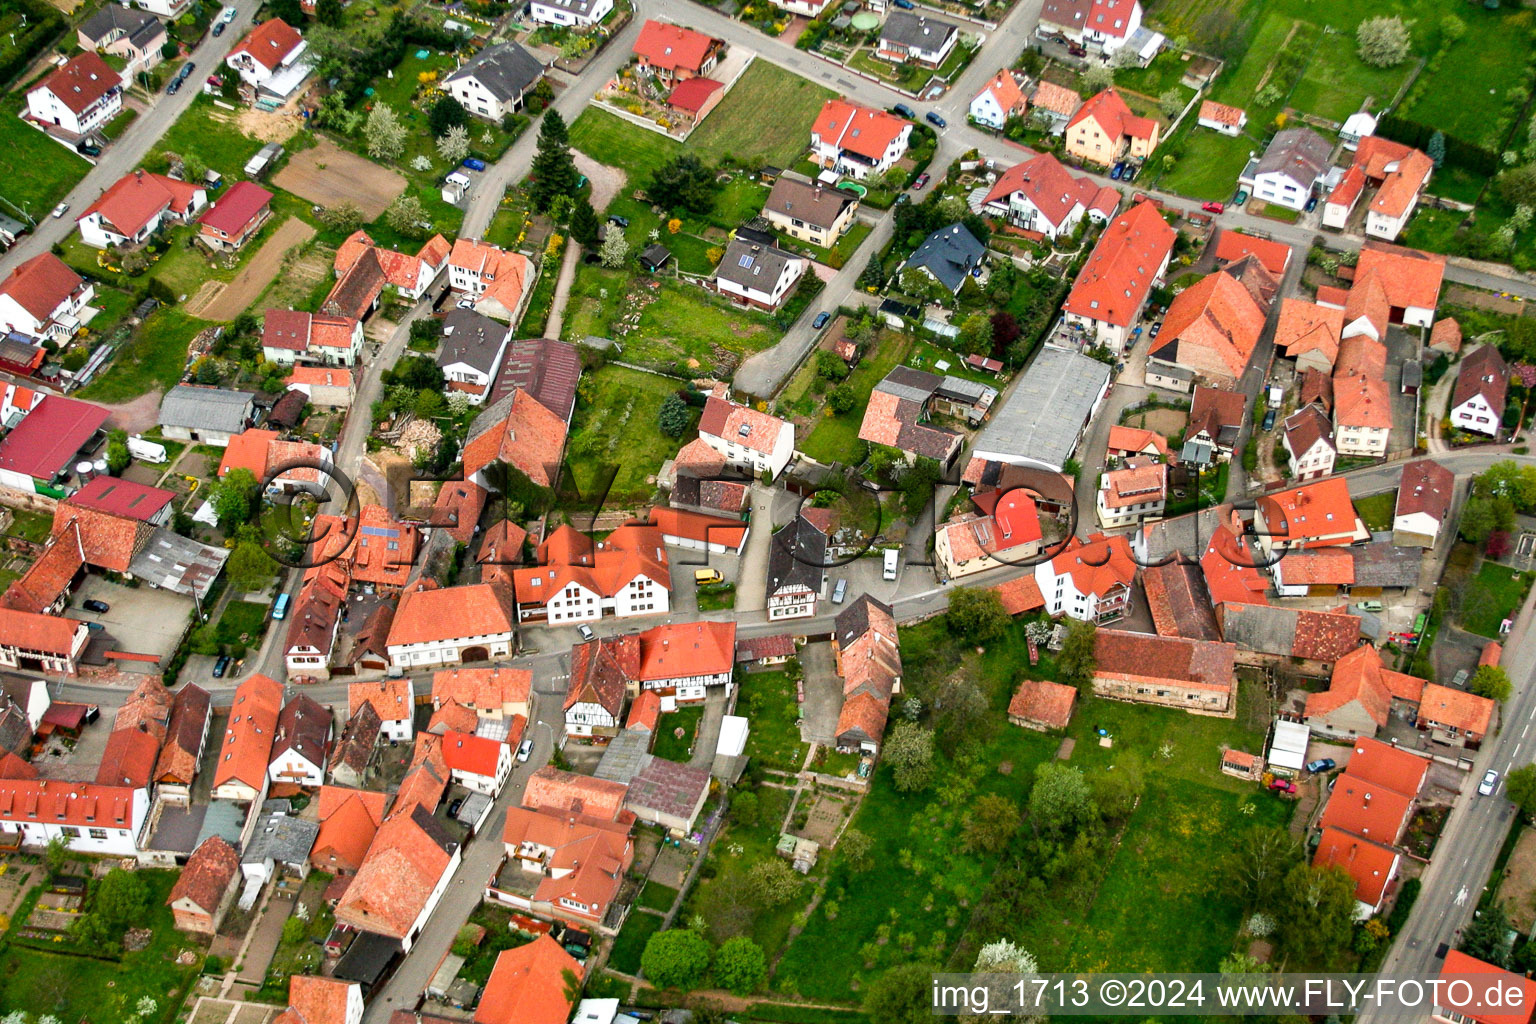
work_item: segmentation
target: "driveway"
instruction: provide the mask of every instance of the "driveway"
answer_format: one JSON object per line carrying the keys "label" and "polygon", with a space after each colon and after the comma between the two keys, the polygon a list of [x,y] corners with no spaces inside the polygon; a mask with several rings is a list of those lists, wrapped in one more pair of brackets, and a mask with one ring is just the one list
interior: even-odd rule
{"label": "driveway", "polygon": [[801,726],[801,736],[804,741],[830,745],[834,742],[836,725],[843,701],[842,681],[835,672],[835,662],[830,643],[809,643],[801,649],[799,657],[803,669],[805,698]]}
{"label": "driveway", "polygon": [[[167,590],[141,586],[133,589],[91,574],[70,600],[70,614],[87,622],[100,622],[115,641],[114,649],[141,654],[152,654],[164,660],[173,653],[186,626],[193,607],[192,599]],[[111,609],[105,614],[84,610],[83,602],[89,599],[105,601]]]}
{"label": "driveway", "polygon": [[291,898],[272,898],[267,901],[257,922],[241,962],[238,981],[256,986],[260,986],[281,939],[283,927],[293,910],[294,902]]}

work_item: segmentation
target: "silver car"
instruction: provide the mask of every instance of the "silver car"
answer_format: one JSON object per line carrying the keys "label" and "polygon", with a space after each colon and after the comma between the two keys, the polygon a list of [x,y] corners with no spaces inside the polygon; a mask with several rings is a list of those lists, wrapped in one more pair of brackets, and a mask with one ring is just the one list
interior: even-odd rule
{"label": "silver car", "polygon": [[1489,796],[1493,794],[1497,788],[1500,776],[1496,770],[1488,769],[1478,787],[1479,794],[1485,796]]}

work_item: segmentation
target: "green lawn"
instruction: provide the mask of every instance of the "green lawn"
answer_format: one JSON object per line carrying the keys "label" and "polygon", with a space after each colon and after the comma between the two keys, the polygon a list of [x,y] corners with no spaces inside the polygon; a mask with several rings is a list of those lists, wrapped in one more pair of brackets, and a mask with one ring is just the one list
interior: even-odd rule
{"label": "green lawn", "polygon": [[12,102],[0,113],[0,199],[5,200],[0,209],[13,218],[22,210],[36,222],[48,217],[53,206],[77,185],[91,167],[87,162],[69,149],[50,139],[42,132],[24,123],[16,114],[25,105]]}
{"label": "green lawn", "polygon": [[111,365],[80,392],[77,397],[111,404],[130,400],[157,388],[168,389],[179,381],[185,367],[189,346],[195,335],[207,325],[175,308],[163,308],[150,316],[138,329],[133,338],[120,348]]}
{"label": "green lawn", "polygon": [[1118,69],[1115,73],[1116,89],[1133,91],[1157,97],[1170,88],[1180,86],[1186,65],[1179,53],[1170,48],[1161,52],[1146,68],[1134,67]]}
{"label": "green lawn", "polygon": [[625,169],[629,176],[629,187],[640,188],[657,169],[682,151],[681,144],[658,133],[639,128],[604,110],[588,107],[571,125],[569,131],[572,146],[603,165]]}
{"label": "green lawn", "polygon": [[[654,486],[647,481],[680,446],[680,441],[660,433],[657,415],[666,396],[676,391],[682,382],[623,367],[609,365],[586,375],[590,381],[591,401],[578,401],[567,457],[575,485],[584,496],[595,491],[604,467],[616,468],[609,498],[616,500],[644,500],[654,492]],[[591,453],[584,450],[583,434],[597,439]]]}
{"label": "green lawn", "polygon": [[551,310],[554,294],[558,281],[560,264],[559,260],[546,260],[542,266],[533,293],[530,298],[519,326],[520,337],[543,337]]}
{"label": "green lawn", "polygon": [[631,911],[614,945],[607,965],[620,973],[633,974],[639,972],[641,955],[650,936],[661,930],[662,917],[650,914]]}
{"label": "green lawn", "polygon": [[10,509],[13,517],[12,524],[6,532],[9,535],[20,537],[35,543],[43,543],[52,533],[52,516],[20,509]]}
{"label": "green lawn", "polygon": [[147,995],[156,1001],[156,1010],[144,1019],[146,1024],[164,1024],[174,1019],[199,966],[176,966],[174,956],[186,948],[202,953],[197,941],[176,931],[165,901],[178,872],[142,869],[137,873],[150,887],[149,913],[144,925],[153,931],[153,939],[145,950],[121,954],[120,960],[47,952],[21,944],[15,934],[24,920],[20,914],[14,920],[9,940],[0,951],[0,1006],[8,1010],[24,1010],[36,1015],[52,1014],[59,1020],[129,1020],[139,1000]]}
{"label": "green lawn", "polygon": [[1357,512],[1369,530],[1374,532],[1392,529],[1395,512],[1396,496],[1395,492],[1388,492],[1367,497],[1354,499],[1354,504]]}
{"label": "green lawn", "polygon": [[[687,763],[691,756],[689,749],[693,742],[703,715],[703,706],[680,707],[673,712],[660,716],[656,737],[652,751],[655,756],[680,763]],[[679,728],[684,734],[680,737],[675,734]]]}
{"label": "green lawn", "polygon": [[1450,48],[1437,72],[1428,75],[1421,95],[1402,113],[1416,121],[1433,125],[1448,134],[1497,149],[1501,140],[1497,128],[1504,123],[1505,92],[1525,80],[1522,71],[1531,54],[1532,31],[1536,26],[1536,12],[1518,5],[1506,5],[1496,12],[1449,2],[1423,5],[1442,13],[1456,13],[1468,26],[1467,34]]}
{"label": "green lawn", "polygon": [[193,154],[231,181],[244,177],[241,169],[265,145],[262,141],[247,136],[239,130],[232,113],[214,106],[212,98],[200,95],[187,110],[163,135],[155,149],[156,153]]}
{"label": "green lawn", "polygon": [[677,897],[677,890],[654,881],[647,881],[636,902],[640,906],[658,910],[664,913],[670,910]]}
{"label": "green lawn", "polygon": [[751,165],[756,160],[786,168],[807,147],[810,127],[820,109],[836,93],[763,59],[754,61],[721,103],[689,137],[687,146],[714,162],[728,156]]}
{"label": "green lawn", "polygon": [[[251,602],[231,600],[226,606],[218,621],[216,629],[221,642],[250,644],[258,641],[265,630],[269,611],[268,605]],[[242,635],[248,639],[242,640]]]}
{"label": "green lawn", "polygon": [[[1242,910],[1212,885],[1211,863],[1229,846],[1234,833],[1254,826],[1286,823],[1292,805],[1218,772],[1221,746],[1260,750],[1268,711],[1261,695],[1243,686],[1237,720],[1191,716],[1179,711],[1084,698],[1067,733],[1077,742],[1069,762],[1093,777],[1122,765],[1139,765],[1146,790],[1107,859],[1079,885],[1046,891],[1036,913],[1017,930],[1044,970],[1212,970],[1233,945]],[[943,618],[902,629],[903,689],[928,703],[937,683],[958,672],[981,685],[995,717],[975,732],[968,755],[952,762],[940,759],[938,783],[926,793],[898,794],[883,767],[853,824],[875,840],[868,868],[860,872],[835,858],[830,863],[828,898],[838,905],[835,919],[818,910],[781,958],[773,987],[812,1000],[847,1002],[854,982],[862,989],[887,967],[921,958],[944,964],[967,927],[968,911],[993,883],[998,858],[965,852],[955,841],[968,807],[984,792],[1025,802],[1035,765],[1055,756],[1059,739],[1002,724],[1003,711],[1020,675],[1053,676],[1056,670],[1048,653],[1034,669],[1028,665],[1021,621],[979,655],[949,634]],[[918,948],[910,952],[878,940],[881,935],[908,935]],[[1100,728],[1113,740],[1108,749],[1097,743]]]}
{"label": "green lawn", "polygon": [[734,608],[736,595],[735,585],[730,583],[720,583],[697,587],[696,593],[697,605],[700,612],[728,610]]}
{"label": "green lawn", "polygon": [[619,307],[631,277],[623,270],[609,270],[583,262],[578,267],[565,310],[563,336],[566,340],[577,341],[588,335],[606,336],[619,312]]}
{"label": "green lawn", "polygon": [[1359,59],[1354,34],[1324,33],[1313,42],[1311,58],[1290,100],[1290,106],[1340,123],[1359,109],[1369,96],[1377,109],[1397,93],[1412,66],[1406,63],[1395,68],[1381,69],[1371,67]]}
{"label": "green lawn", "polygon": [[1515,570],[1491,561],[1484,561],[1462,595],[1460,625],[1464,630],[1492,639],[1500,637],[1499,628],[1503,620],[1516,616],[1536,573]]}
{"label": "green lawn", "polygon": [[808,745],[801,741],[794,684],[783,670],[748,673],[742,677],[738,708],[744,708],[751,725],[746,750],[751,761],[765,767],[791,772],[797,772],[803,765]]}
{"label": "green lawn", "polygon": [[855,459],[859,443],[858,434],[869,397],[875,386],[896,366],[904,362],[911,347],[911,339],[904,335],[883,335],[878,344],[872,346],[846,380],[858,399],[856,406],[846,414],[832,415],[829,407],[823,409],[824,415],[797,446],[799,450],[821,462],[841,461],[845,463]]}
{"label": "green lawn", "polygon": [[636,329],[623,337],[625,361],[692,371],[702,367],[723,368],[721,353],[732,353],[737,364],[745,356],[769,347],[778,341],[781,335],[767,315],[739,310],[694,286],[664,281],[659,288],[660,299],[645,306]]}

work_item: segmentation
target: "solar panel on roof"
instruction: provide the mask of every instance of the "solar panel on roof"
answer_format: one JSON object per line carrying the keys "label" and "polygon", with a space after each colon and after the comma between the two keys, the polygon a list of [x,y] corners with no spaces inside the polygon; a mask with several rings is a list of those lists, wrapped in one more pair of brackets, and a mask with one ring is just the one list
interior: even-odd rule
{"label": "solar panel on roof", "polygon": [[750,254],[744,254],[739,257],[739,266],[746,269],[752,265],[753,259]]}
{"label": "solar panel on roof", "polygon": [[400,536],[398,529],[392,528],[369,526],[363,526],[360,531],[365,535],[385,538],[396,539]]}

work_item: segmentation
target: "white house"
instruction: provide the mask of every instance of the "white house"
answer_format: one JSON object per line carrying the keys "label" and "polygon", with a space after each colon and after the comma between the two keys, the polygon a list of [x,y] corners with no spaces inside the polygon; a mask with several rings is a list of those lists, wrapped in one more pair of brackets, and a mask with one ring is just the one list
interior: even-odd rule
{"label": "white house", "polygon": [[[512,769],[512,757],[509,743],[481,736],[451,731],[444,735],[441,747],[445,762],[450,771],[451,780],[475,792],[494,797],[499,795],[502,786]],[[515,743],[519,737],[508,737]]]}
{"label": "white house", "polygon": [[1198,125],[1231,137],[1238,137],[1246,126],[1246,113],[1242,109],[1208,100],[1203,100],[1199,109],[1197,121]]}
{"label": "white house", "polygon": [[941,65],[953,51],[959,40],[958,27],[951,23],[906,10],[896,10],[889,14],[880,30],[877,51],[879,57],[891,61],[916,63],[935,68]]}
{"label": "white house", "polygon": [[1007,218],[1010,224],[1029,231],[1037,231],[1051,239],[1073,232],[1086,215],[1092,223],[1104,224],[1113,216],[1121,198],[1119,191],[1107,186],[1101,187],[1088,176],[1075,176],[1050,153],[1043,153],[1008,169],[995,182],[983,201],[983,210]]}
{"label": "white house", "polygon": [[1310,404],[1284,420],[1283,440],[1292,477],[1300,481],[1331,475],[1337,453],[1333,438],[1332,426],[1326,414],[1315,404]]}
{"label": "white house", "polygon": [[1494,345],[1486,343],[1462,359],[1459,367],[1451,404],[1451,423],[1457,428],[1494,437],[1498,436],[1506,402],[1509,372],[1507,366]]}
{"label": "white house", "polygon": [[76,273],[50,252],[44,252],[16,266],[0,285],[0,328],[27,336],[35,341],[56,340],[72,335],[81,325],[80,316],[94,297],[94,285]]}
{"label": "white house", "polygon": [[1167,493],[1167,466],[1161,462],[1141,463],[1141,459],[1133,459],[1138,465],[1105,473],[1096,498],[1097,513],[1100,525],[1107,529],[1133,525],[1147,518],[1161,517],[1165,506]]}
{"label": "white house", "polygon": [[818,601],[825,596],[827,535],[826,520],[816,514],[825,510],[805,510],[787,525],[774,533],[771,539],[766,587],[766,610],[770,621],[816,616]]}
{"label": "white house", "polygon": [[736,623],[699,621],[654,627],[639,635],[640,653],[639,681],[641,689],[655,691],[662,697],[672,696],[680,703],[694,703],[703,701],[709,688],[730,687],[735,663]]}
{"label": "white house", "polygon": [[289,701],[278,717],[268,769],[270,782],[312,787],[322,786],[332,732],[332,715],[325,707],[306,695],[300,694]]}
{"label": "white house", "polygon": [[164,176],[137,170],[122,177],[98,197],[77,219],[83,242],[98,249],[142,243],[169,221],[184,223],[191,220],[207,206],[206,189]]}
{"label": "white house", "polygon": [[165,19],[175,19],[185,12],[190,5],[191,0],[134,0],[134,6]]}
{"label": "white house", "polygon": [[88,51],[79,54],[53,72],[38,86],[27,93],[27,118],[41,125],[56,127],[77,136],[86,135],[105,125],[122,110],[122,78],[96,52]]}
{"label": "white house", "polygon": [[969,106],[970,117],[979,125],[1001,130],[1010,118],[1023,115],[1027,107],[1027,101],[1014,75],[1006,68],[999,71],[972,100]]}
{"label": "white house", "polygon": [[765,473],[776,479],[784,469],[794,452],[794,427],[787,421],[720,397],[709,397],[699,424],[699,438],[725,458],[727,464],[742,470],[749,470],[757,477]]}
{"label": "white house", "polygon": [[149,816],[148,790],[61,781],[8,779],[0,781],[0,834],[20,834],[22,845],[41,848],[56,839],[64,839],[70,850],[81,853],[134,857],[139,851],[138,842]]}
{"label": "white house", "polygon": [[1048,613],[1053,616],[1062,615],[1083,621],[1106,622],[1121,617],[1129,605],[1136,564],[1125,536],[1106,537],[1101,534],[1089,538],[1087,543],[1074,539],[1056,557],[1035,565],[1034,574]]}
{"label": "white house", "polygon": [[1284,129],[1276,134],[1261,157],[1250,161],[1239,178],[1239,183],[1251,189],[1253,197],[1297,211],[1303,210],[1316,187],[1322,183],[1331,167],[1332,144],[1310,127],[1293,127]]}
{"label": "white house", "polygon": [[443,370],[446,388],[468,395],[473,405],[483,404],[490,392],[512,334],[510,326],[491,319],[471,309],[454,308],[443,321],[442,340],[437,357],[437,365]]}
{"label": "white house", "polygon": [[741,304],[774,311],[788,296],[808,267],[808,260],[780,249],[773,245],[746,240],[738,237],[730,242],[716,271],[716,284],[718,292]]}
{"label": "white house", "polygon": [[589,28],[601,22],[612,9],[612,0],[533,0],[529,8],[531,20],[539,23],[584,28]]}
{"label": "white house", "polygon": [[40,727],[43,717],[51,706],[52,701],[47,689],[47,681],[40,678],[28,678],[18,676],[0,680],[0,691],[20,708],[25,715],[30,729],[35,733]]}
{"label": "white house", "polygon": [[906,153],[912,127],[911,123],[885,111],[859,106],[836,98],[825,103],[811,129],[811,146],[814,161],[823,169],[862,180],[873,174],[884,174]]}
{"label": "white house", "polygon": [[[470,113],[498,122],[523,107],[525,94],[544,76],[545,68],[538,60],[516,43],[508,42],[486,47],[443,80],[442,88],[461,103]],[[604,14],[611,6],[611,0],[593,0],[604,5]]]}
{"label": "white house", "polygon": [[293,94],[308,75],[313,66],[311,60],[306,60],[307,44],[298,31],[278,18],[272,18],[254,28],[226,57],[225,64],[237,72],[246,84],[272,97],[286,99]]}
{"label": "white house", "polygon": [[395,677],[375,681],[354,683],[348,686],[348,700],[349,718],[357,714],[365,704],[371,706],[381,721],[380,734],[390,741],[410,741],[414,734],[413,718],[415,709],[414,682],[408,677]]}
{"label": "white house", "polygon": [[1393,544],[1402,547],[1433,547],[1438,539],[1439,531],[1447,519],[1455,496],[1455,474],[1449,469],[1428,459],[1406,463],[1398,486],[1393,527]]}
{"label": "white house", "polygon": [[447,262],[450,288],[468,296],[475,311],[485,316],[511,323],[518,320],[532,288],[536,272],[531,260],[519,253],[505,251],[496,246],[461,237],[453,245]]}
{"label": "white house", "polygon": [[403,669],[449,666],[510,657],[514,650],[514,617],[498,587],[483,583],[442,588],[408,587],[403,594],[387,639],[387,649],[392,666]]}
{"label": "white house", "polygon": [[268,309],[264,315],[262,333],[262,351],[265,360],[287,366],[302,360],[326,366],[355,367],[361,355],[364,337],[362,321],[353,317],[341,315],[317,314],[296,310]]}

